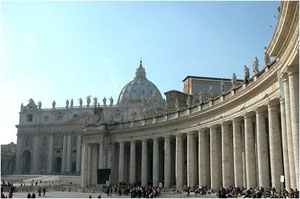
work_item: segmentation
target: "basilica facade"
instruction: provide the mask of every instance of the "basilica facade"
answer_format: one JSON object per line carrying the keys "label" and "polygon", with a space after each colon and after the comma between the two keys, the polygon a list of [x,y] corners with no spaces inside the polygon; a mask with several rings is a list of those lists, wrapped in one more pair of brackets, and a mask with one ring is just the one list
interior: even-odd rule
{"label": "basilica facade", "polygon": [[[276,28],[270,43],[265,50],[265,60],[262,68],[257,70],[257,61],[253,64],[254,74],[249,76],[249,69],[245,66],[245,76],[243,80],[236,79],[235,75],[230,79],[224,79],[189,76],[184,80],[184,92],[172,90],[165,93],[166,99],[163,98],[159,90],[146,76],[146,72],[141,61],[136,71],[134,79],[124,86],[116,103],[111,97],[108,104],[105,97],[100,104],[95,97],[93,103],[88,95],[85,106],[80,98],[78,107],[73,105],[73,100],[67,101],[65,107],[57,107],[54,100],[52,108],[44,109],[41,103],[36,103],[31,98],[26,106],[21,106],[17,145],[16,166],[16,173],[40,173],[81,174],[81,186],[101,184],[106,183],[117,183],[122,182],[169,187],[173,185],[177,187],[201,185],[206,185],[214,188],[236,186],[249,188],[259,186],[280,188],[282,184],[287,188],[299,188],[299,23],[299,2],[282,2]],[[107,178],[100,175],[104,170],[108,173]],[[275,59],[270,60],[269,55]]]}

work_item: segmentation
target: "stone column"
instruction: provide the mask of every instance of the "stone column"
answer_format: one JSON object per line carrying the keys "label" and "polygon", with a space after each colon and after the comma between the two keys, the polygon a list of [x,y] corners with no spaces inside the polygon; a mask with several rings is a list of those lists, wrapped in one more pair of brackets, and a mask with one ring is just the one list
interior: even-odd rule
{"label": "stone column", "polygon": [[49,137],[49,146],[48,153],[47,168],[47,173],[50,173],[48,174],[52,173],[53,169],[53,147],[54,135],[51,133]]}
{"label": "stone column", "polygon": [[134,139],[132,142],[131,140],[130,152],[131,150],[130,155],[130,183],[132,184],[136,182],[136,142]]}
{"label": "stone column", "polygon": [[268,106],[269,127],[269,131],[270,149],[270,155],[271,171],[272,187],[276,187],[276,190],[280,190],[281,186],[280,181],[280,175],[283,175],[282,162],[281,141],[279,127],[279,126],[277,104],[271,104],[271,102]]}
{"label": "stone column", "polygon": [[98,145],[99,145],[99,153],[98,151],[99,156],[98,160],[99,160],[98,164],[98,168],[101,169],[105,169],[105,157],[104,144],[103,137],[101,137],[101,138]]}
{"label": "stone column", "polygon": [[38,162],[39,156],[38,158],[39,154],[39,139],[38,135],[33,135],[33,143],[32,148],[33,146],[33,150],[32,157],[33,155],[32,162],[32,172],[30,173],[36,173],[34,174],[38,173],[38,166],[39,160]]}
{"label": "stone column", "polygon": [[176,163],[175,167],[176,173],[175,171],[176,177],[176,187],[178,188],[182,187],[183,183],[183,139],[181,134],[177,134],[179,135],[176,135],[176,155],[175,159]]}
{"label": "stone column", "polygon": [[83,144],[82,147],[82,155],[81,162],[82,160],[81,176],[81,185],[83,186],[87,186],[88,182],[88,175],[89,177],[88,170],[88,158],[89,160],[88,156],[89,146],[88,144]]}
{"label": "stone column", "polygon": [[299,70],[298,66],[292,66],[294,67],[290,69],[288,73],[289,86],[290,102],[291,125],[292,129],[293,140],[294,156],[296,182],[299,190],[300,185],[299,184],[299,74],[298,70]]}
{"label": "stone column", "polygon": [[242,150],[242,142],[241,125],[239,120],[238,119],[234,119],[233,122],[233,147],[234,165],[234,178],[235,186],[238,187],[242,188],[243,186],[243,169]]}
{"label": "stone column", "polygon": [[219,158],[219,154],[218,153],[220,152],[219,147],[219,142],[217,132],[217,128],[216,126],[212,126],[210,129],[210,165],[211,183],[211,187],[215,190],[219,189],[219,187],[221,184],[221,173],[220,168],[221,162]]}
{"label": "stone column", "polygon": [[122,182],[124,182],[124,149],[125,151],[124,141],[120,141],[119,159],[119,183]]}
{"label": "stone column", "polygon": [[153,186],[158,186],[159,182],[159,141],[157,137],[156,137],[154,138],[153,139]]}
{"label": "stone column", "polygon": [[208,186],[209,184],[209,177],[210,173],[209,162],[209,135],[206,131],[205,133],[205,129],[200,129],[198,133],[198,166],[199,182],[199,186]]}
{"label": "stone column", "polygon": [[146,186],[148,183],[148,174],[147,163],[148,165],[147,160],[147,140],[145,139],[143,140],[142,141],[142,160],[141,177],[141,182],[142,180],[141,184],[142,186]]}
{"label": "stone column", "polygon": [[164,187],[170,187],[171,183],[171,155],[170,140],[170,136],[165,136],[164,151],[165,151],[164,166]]}
{"label": "stone column", "polygon": [[255,145],[254,141],[255,139],[253,131],[253,127],[252,116],[251,114],[247,114],[244,116],[245,132],[245,156],[246,168],[246,172],[247,188],[255,188],[256,186],[256,166],[255,149]]}
{"label": "stone column", "polygon": [[262,106],[256,110],[256,118],[257,138],[257,154],[258,168],[259,186],[266,188],[270,187],[270,180],[269,175],[270,177],[269,165],[268,144],[265,119],[265,110]]}
{"label": "stone column", "polygon": [[66,160],[67,144],[67,135],[65,132],[63,135],[63,143],[62,158],[62,162],[61,173],[64,173],[66,170]]}
{"label": "stone column", "polygon": [[22,136],[21,135],[17,135],[17,145],[16,156],[16,160],[15,173],[20,174],[21,174],[22,170],[21,156],[22,152],[22,148],[24,143],[23,142]]}
{"label": "stone column", "polygon": [[228,188],[234,184],[233,165],[233,147],[232,134],[229,130],[229,124],[225,122],[221,125],[222,133],[222,171],[223,187]]}
{"label": "stone column", "polygon": [[73,134],[69,133],[67,135],[67,148],[66,163],[66,172],[69,173],[70,173],[71,169],[71,151],[72,143],[71,141],[72,135]]}
{"label": "stone column", "polygon": [[283,151],[284,169],[285,183],[285,187],[288,191],[290,188],[290,171],[289,167],[288,152],[287,134],[286,129],[286,121],[284,100],[281,96],[280,103],[281,120],[281,124],[282,142]]}
{"label": "stone column", "polygon": [[285,108],[286,127],[287,135],[288,150],[288,154],[290,173],[290,184],[291,188],[295,189],[296,187],[296,178],[295,169],[294,156],[293,139],[291,123],[291,119],[290,102],[289,87],[289,83],[287,77],[284,76],[283,80],[284,90]]}
{"label": "stone column", "polygon": [[194,186],[196,182],[195,181],[196,174],[195,170],[196,168],[195,163],[196,159],[194,134],[193,133],[195,132],[191,132],[187,133],[187,186]]}
{"label": "stone column", "polygon": [[81,169],[80,166],[82,165],[80,165],[81,149],[81,138],[79,134],[77,137],[77,141],[76,156],[76,173],[79,174]]}

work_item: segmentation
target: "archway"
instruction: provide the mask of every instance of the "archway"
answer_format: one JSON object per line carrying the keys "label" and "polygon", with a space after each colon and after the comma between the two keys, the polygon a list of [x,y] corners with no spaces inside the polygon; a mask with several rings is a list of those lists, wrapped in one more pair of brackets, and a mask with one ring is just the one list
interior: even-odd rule
{"label": "archway", "polygon": [[23,157],[22,155],[23,159],[23,162],[22,167],[23,165],[22,169],[23,173],[29,174],[30,173],[31,163],[31,152],[27,150],[23,152]]}
{"label": "archway", "polygon": [[61,173],[62,160],[61,157],[56,157],[55,160],[55,173]]}

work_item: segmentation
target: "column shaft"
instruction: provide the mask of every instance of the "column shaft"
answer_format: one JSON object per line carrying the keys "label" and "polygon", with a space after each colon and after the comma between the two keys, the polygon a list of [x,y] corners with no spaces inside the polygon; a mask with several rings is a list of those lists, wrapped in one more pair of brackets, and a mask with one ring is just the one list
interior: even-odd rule
{"label": "column shaft", "polygon": [[147,163],[148,165],[147,159],[148,161],[147,154],[147,140],[142,140],[142,160],[141,177],[141,182],[142,180],[141,184],[142,186],[146,186],[148,183],[148,174]]}
{"label": "column shaft", "polygon": [[21,154],[22,152],[23,140],[21,136],[22,135],[17,135],[17,144],[16,159],[16,166],[15,173],[20,174],[21,174],[22,170]]}
{"label": "column shaft", "polygon": [[286,120],[284,103],[284,99],[282,97],[280,100],[280,104],[281,120],[281,124],[282,142],[283,151],[284,169],[285,183],[285,187],[288,191],[290,188],[290,172],[289,167],[288,150],[287,136],[286,127]]}
{"label": "column shaft", "polygon": [[221,161],[219,157],[220,151],[220,145],[219,136],[217,132],[217,128],[214,126],[210,128],[210,165],[211,183],[211,187],[215,190],[219,189],[219,188],[221,184]]}
{"label": "column shaft", "polygon": [[153,184],[154,186],[158,186],[159,182],[159,143],[158,138],[154,138],[153,141]]}
{"label": "column shaft", "polygon": [[120,143],[119,158],[119,183],[122,182],[124,182],[124,152],[125,148],[124,145],[124,141],[121,141]]}
{"label": "column shaft", "polygon": [[66,172],[69,173],[71,169],[71,150],[72,144],[71,140],[72,134],[70,133],[68,133],[67,138],[67,148],[66,163]]}
{"label": "column shaft", "polygon": [[266,188],[270,187],[270,180],[269,175],[270,177],[269,165],[268,144],[265,120],[265,113],[263,109],[258,109],[256,112],[256,118],[257,138],[257,152],[258,170],[259,182],[259,186]]}
{"label": "column shaft", "polygon": [[221,126],[222,130],[222,167],[223,183],[223,187],[227,188],[231,186],[233,186],[234,182],[233,167],[233,151],[232,134],[229,130],[229,126],[227,123],[223,123]]}
{"label": "column shaft", "polygon": [[176,187],[178,188],[182,187],[183,183],[183,139],[181,134],[178,134],[176,137],[176,169],[175,167],[176,173]]}
{"label": "column shaft", "polygon": [[187,134],[187,186],[194,186],[196,182],[195,183],[196,171],[195,173],[196,168],[195,163],[196,159],[195,146],[195,141],[193,132],[191,132]]}
{"label": "column shaft", "polygon": [[199,186],[208,186],[209,184],[210,167],[209,166],[209,135],[206,131],[205,133],[205,129],[200,129],[198,133],[198,166],[199,182]]}
{"label": "column shaft", "polygon": [[170,187],[171,183],[171,157],[170,140],[170,136],[166,136],[165,138],[164,149],[165,153],[164,164],[164,187]]}
{"label": "column shaft", "polygon": [[53,146],[54,136],[52,133],[49,137],[49,144],[48,153],[47,168],[47,173],[52,173],[53,169]]}
{"label": "column shaft", "polygon": [[30,173],[36,173],[34,174],[38,173],[38,162],[39,156],[38,158],[39,154],[39,139],[38,135],[33,135],[33,151],[32,166],[32,172]]}
{"label": "column shaft", "polygon": [[103,169],[107,168],[105,166],[105,153],[104,149],[103,145],[104,147],[103,136],[100,140],[99,145],[99,160],[98,167],[99,169]]}
{"label": "column shaft", "polygon": [[282,161],[281,142],[279,128],[278,113],[277,106],[275,105],[269,105],[268,108],[269,126],[269,130],[270,150],[270,155],[271,173],[272,187],[276,187],[276,190],[280,190],[281,185],[280,182],[280,175],[282,175],[283,174]]}
{"label": "column shaft", "polygon": [[81,185],[83,186],[87,186],[88,182],[88,154],[89,156],[88,151],[89,151],[88,146],[89,148],[88,144],[83,144],[82,147],[82,156],[81,161],[82,159],[81,177]]}
{"label": "column shaft", "polygon": [[67,134],[63,134],[63,143],[62,158],[62,162],[61,173],[64,173],[66,170],[66,160],[67,144]]}
{"label": "column shaft", "polygon": [[285,78],[283,79],[284,91],[285,107],[286,129],[288,148],[289,170],[290,168],[290,184],[291,188],[295,189],[296,187],[296,178],[295,169],[294,156],[293,139],[291,123],[291,117],[290,102],[289,87],[289,83],[287,78]]}
{"label": "column shaft", "polygon": [[133,184],[136,182],[136,145],[135,141],[131,141],[130,152],[131,150],[130,155],[130,183]]}
{"label": "column shaft", "polygon": [[79,175],[81,169],[80,168],[81,165],[80,165],[81,149],[81,138],[79,134],[77,137],[77,141],[76,156],[76,171]]}
{"label": "column shaft", "polygon": [[[299,188],[300,187],[299,182],[299,75],[298,71],[293,71],[288,73],[289,86],[290,100],[290,105],[291,123],[293,139],[294,157],[295,169],[296,181],[297,185],[295,185]],[[294,70],[298,68],[300,66],[295,66]]]}
{"label": "column shaft", "polygon": [[241,126],[240,121],[234,120],[233,121],[233,147],[234,165],[234,178],[235,186],[238,187],[242,188],[243,186],[243,170],[242,151],[242,141]]}
{"label": "column shaft", "polygon": [[256,186],[256,166],[255,149],[255,145],[254,141],[255,137],[254,138],[253,128],[252,117],[248,115],[247,114],[244,118],[245,128],[245,152],[246,172],[246,176],[247,188],[255,188]]}

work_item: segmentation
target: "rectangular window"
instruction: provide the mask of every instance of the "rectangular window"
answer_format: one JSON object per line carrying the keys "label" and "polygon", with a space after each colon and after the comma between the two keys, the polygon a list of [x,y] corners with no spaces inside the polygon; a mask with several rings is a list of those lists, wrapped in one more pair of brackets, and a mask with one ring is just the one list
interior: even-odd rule
{"label": "rectangular window", "polygon": [[33,115],[32,114],[28,114],[27,117],[27,122],[32,122],[33,120]]}

